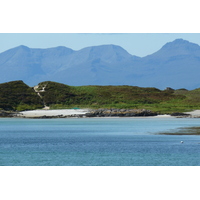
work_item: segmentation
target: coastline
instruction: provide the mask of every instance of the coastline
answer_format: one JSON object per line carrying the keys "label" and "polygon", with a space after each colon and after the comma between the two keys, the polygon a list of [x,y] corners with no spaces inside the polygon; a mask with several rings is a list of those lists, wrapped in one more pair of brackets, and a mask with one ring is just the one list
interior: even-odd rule
{"label": "coastline", "polygon": [[73,117],[80,118],[87,117],[89,118],[98,117],[143,117],[158,116],[157,113],[153,112],[149,111],[151,110],[139,109],[91,109],[86,108],[84,109],[62,109],[48,110],[44,109],[40,110],[35,110],[18,112],[15,116],[17,117],[24,118],[66,118]]}
{"label": "coastline", "polygon": [[128,110],[122,109],[119,110],[115,109],[95,109],[97,110],[91,109],[86,108],[84,109],[57,109],[51,110],[47,109],[37,110],[23,111],[16,114],[16,117],[31,118],[57,118],[78,117],[155,117],[159,118],[170,117],[183,118],[187,117],[192,118],[200,118],[200,110],[195,110],[190,112],[178,113],[174,113],[170,115],[168,114],[162,114],[162,115],[143,109],[132,109]]}
{"label": "coastline", "polygon": [[142,116],[138,115],[134,116],[117,116],[115,115],[111,116],[107,115],[105,116],[93,115],[94,111],[90,109],[56,109],[54,110],[39,110],[23,111],[16,114],[16,117],[23,118],[69,118],[73,117],[80,118],[118,118],[122,118],[127,117],[125,118],[135,117],[133,118],[140,117],[138,118],[150,117],[163,118],[174,117],[172,116],[167,114],[159,115],[152,115]]}
{"label": "coastline", "polygon": [[[95,110],[89,109],[60,109],[48,110],[43,109],[39,110],[35,110],[16,112],[7,112],[11,114],[5,117],[10,118],[17,118],[38,119],[42,119],[61,118],[141,118],[139,119],[146,118],[158,118],[162,119],[173,118],[200,118],[200,110],[196,110],[191,112],[181,113],[183,114],[188,114],[186,115],[182,115],[179,113],[180,115],[175,116],[167,114],[158,115],[153,115],[143,116],[145,115],[139,116],[140,115],[134,116],[90,116],[93,112],[94,114]],[[198,127],[184,127],[173,130],[157,133],[160,135],[200,135],[200,127],[196,126]],[[86,115],[89,113],[89,117]],[[1,116],[1,117],[5,118],[3,117],[5,116]],[[1,112],[4,113],[5,111]]]}
{"label": "coastline", "polygon": [[154,113],[150,111],[142,109],[140,110],[126,110],[126,112],[122,112],[121,110],[125,110],[126,109],[122,109],[116,113],[116,109],[111,110],[107,109],[97,109],[97,110],[85,108],[86,109],[58,109],[48,110],[50,109],[33,110],[17,112],[11,112],[1,111],[1,117],[7,117],[28,118],[58,118],[79,117],[155,117],[159,118],[170,117],[183,118],[187,117],[192,118],[200,118],[200,110],[195,110],[190,112],[178,113],[170,114],[172,115],[166,114],[162,114],[162,115]]}
{"label": "coastline", "polygon": [[188,114],[193,118],[200,118],[200,110],[193,110],[195,111],[188,112],[184,112],[184,114]]}

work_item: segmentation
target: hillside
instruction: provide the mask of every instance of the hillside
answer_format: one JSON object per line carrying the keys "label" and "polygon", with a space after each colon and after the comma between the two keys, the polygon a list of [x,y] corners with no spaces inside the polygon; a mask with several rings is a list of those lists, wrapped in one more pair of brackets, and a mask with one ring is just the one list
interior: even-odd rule
{"label": "hillside", "polygon": [[43,106],[43,104],[41,100],[34,90],[25,84],[21,81],[14,81],[12,82],[11,82],[0,84],[0,110],[17,110],[19,111],[27,109],[31,109],[42,108]]}
{"label": "hillside", "polygon": [[133,86],[70,86],[54,82],[47,81],[39,84],[39,88],[41,89],[45,86],[45,92],[41,92],[45,104],[55,109],[62,108],[72,108],[76,107],[81,108],[127,108],[148,109],[160,113],[184,112],[187,111],[200,108],[200,89],[196,90],[190,91],[184,89],[178,90],[160,90],[156,88],[145,88]]}
{"label": "hillside", "polygon": [[40,109],[47,105],[51,109],[78,108],[91,108],[95,109],[104,108],[127,109],[144,109],[163,114],[177,112],[183,112],[200,109],[200,89],[190,90],[182,89],[174,90],[169,88],[165,90],[160,90],[156,88],[146,88],[134,86],[94,86],[71,86],[55,82],[47,81],[39,83],[35,90],[21,81],[14,81],[0,84],[0,110],[21,111],[26,110]]}
{"label": "hillside", "polygon": [[2,83],[17,80],[22,80],[31,87],[41,82],[48,80],[74,86],[93,85],[126,85],[144,87],[155,87],[163,90],[167,87],[171,87],[176,89],[185,88],[190,90],[195,89],[200,87],[199,77],[200,69],[200,46],[182,39],[178,39],[167,43],[156,52],[150,55],[141,58],[134,55],[129,54],[126,50],[119,46],[115,45],[104,45],[88,47],[75,51],[66,47],[59,47],[44,49],[30,48],[22,45],[6,51],[0,54],[0,82]]}

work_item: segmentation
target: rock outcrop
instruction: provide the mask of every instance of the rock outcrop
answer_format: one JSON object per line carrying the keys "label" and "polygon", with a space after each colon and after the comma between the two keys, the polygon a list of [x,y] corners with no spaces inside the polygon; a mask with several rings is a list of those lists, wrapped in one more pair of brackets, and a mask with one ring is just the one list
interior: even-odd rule
{"label": "rock outcrop", "polygon": [[7,117],[16,117],[17,113],[17,112],[8,111],[0,110],[0,117],[4,118]]}
{"label": "rock outcrop", "polygon": [[171,116],[183,118],[186,117],[192,117],[190,116],[192,115],[183,113],[175,112],[177,113],[172,113]]}
{"label": "rock outcrop", "polygon": [[86,113],[85,116],[88,117],[129,117],[146,116],[155,116],[158,114],[149,110],[143,109],[96,109],[98,110],[93,110],[89,113]]}

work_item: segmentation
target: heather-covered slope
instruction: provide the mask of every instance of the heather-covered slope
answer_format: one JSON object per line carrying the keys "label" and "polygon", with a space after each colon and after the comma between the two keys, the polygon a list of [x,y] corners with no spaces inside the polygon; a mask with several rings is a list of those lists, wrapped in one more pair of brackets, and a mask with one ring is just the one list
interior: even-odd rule
{"label": "heather-covered slope", "polygon": [[59,108],[57,109],[66,108],[72,108],[76,107],[81,108],[110,108],[143,109],[148,109],[156,112],[163,113],[167,113],[187,111],[198,107],[200,101],[196,102],[193,106],[192,102],[186,102],[187,98],[185,94],[176,94],[174,90],[160,90],[156,88],[145,88],[133,86],[70,86],[54,82],[47,81],[45,82],[39,83],[39,90],[45,87],[45,92],[40,93],[46,105],[52,108]]}
{"label": "heather-covered slope", "polygon": [[75,108],[75,107],[82,108],[96,108],[135,109],[145,109],[160,113],[184,112],[193,110],[200,109],[200,89],[190,90],[183,89],[175,90],[169,88],[166,90],[160,90],[156,88],[146,88],[134,86],[94,86],[71,86],[55,82],[47,81],[39,83],[37,88],[35,87],[36,91],[32,88],[28,86],[21,81],[14,81],[0,84],[0,110],[29,110],[42,108],[46,105],[52,109]]}
{"label": "heather-covered slope", "polygon": [[11,82],[0,84],[0,110],[18,110],[18,111],[22,110],[31,109],[42,108],[43,106],[43,104],[41,98],[36,94],[34,90],[25,84],[21,81],[15,81]]}

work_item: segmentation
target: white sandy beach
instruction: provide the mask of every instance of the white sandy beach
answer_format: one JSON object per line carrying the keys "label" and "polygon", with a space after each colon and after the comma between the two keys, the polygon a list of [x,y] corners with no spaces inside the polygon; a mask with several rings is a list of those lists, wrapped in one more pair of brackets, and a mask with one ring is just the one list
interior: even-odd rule
{"label": "white sandy beach", "polygon": [[161,118],[172,117],[171,115],[163,114],[165,115],[159,115],[153,117]]}
{"label": "white sandy beach", "polygon": [[51,116],[57,116],[61,115],[65,116],[74,115],[85,114],[89,112],[89,109],[57,109],[55,110],[40,110],[24,111],[19,113],[18,116],[21,117],[34,117]]}
{"label": "white sandy beach", "polygon": [[200,110],[193,110],[195,111],[187,112],[183,112],[186,114],[190,114],[192,118],[193,117],[200,117]]}

